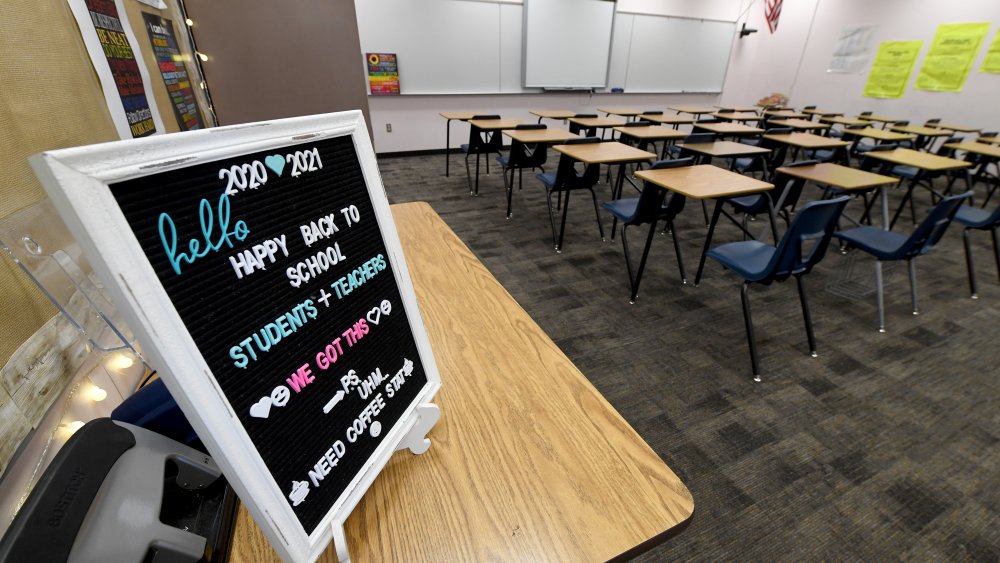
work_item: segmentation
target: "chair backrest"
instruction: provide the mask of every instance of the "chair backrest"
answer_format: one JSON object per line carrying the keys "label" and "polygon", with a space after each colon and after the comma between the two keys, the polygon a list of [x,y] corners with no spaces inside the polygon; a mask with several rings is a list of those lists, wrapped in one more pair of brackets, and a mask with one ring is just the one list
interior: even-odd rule
{"label": "chair backrest", "polygon": [[733,108],[720,108],[717,113],[735,113],[735,109]]}
{"label": "chair backrest", "polygon": [[897,121],[893,122],[894,127],[895,126],[906,126],[910,125],[910,121],[906,120],[900,120],[902,121]]}
{"label": "chair backrest", "polygon": [[[543,144],[527,144],[514,140],[511,145],[507,165],[510,168],[532,168],[543,165],[547,158],[547,147]],[[548,128],[546,124],[521,124],[516,126],[515,129],[520,130],[544,130]]]}
{"label": "chair backrest", "polygon": [[873,113],[873,111],[864,111],[860,112],[859,116],[871,116]]}
{"label": "chair backrest", "polygon": [[645,127],[655,125],[651,122],[638,120],[636,121],[628,122],[622,125],[622,127]]}
{"label": "chair backrest", "polygon": [[893,259],[900,259],[909,258],[927,253],[940,240],[952,221],[959,207],[964,201],[972,196],[972,191],[966,193],[945,197],[936,206],[931,209],[927,216],[917,227],[907,240]]}
{"label": "chair backrest", "polygon": [[[681,194],[675,192],[671,192],[670,196],[661,208],[659,218],[671,219],[681,212],[685,206],[686,198]],[[654,161],[649,168],[653,170],[664,169],[670,169],[691,166],[694,164],[694,157],[686,157],[676,159],[660,160]]]}
{"label": "chair backrest", "polygon": [[640,114],[642,115],[663,115],[664,112],[659,110],[653,110],[649,111],[644,111]]}
{"label": "chair backrest", "polygon": [[520,130],[536,130],[547,129],[547,125],[538,123],[534,124],[520,124],[515,127],[515,129]]}
{"label": "chair backrest", "polygon": [[956,151],[955,149],[948,148],[944,145],[955,143],[960,143],[964,141],[963,137],[959,136],[950,136],[941,144],[935,152],[935,154],[948,157],[952,157]]}
{"label": "chair backrest", "polygon": [[[571,122],[569,124],[569,130],[571,133],[578,134],[584,130],[584,126]],[[598,118],[597,114],[579,113],[574,115],[575,118]],[[590,128],[586,130],[587,136],[592,136],[596,132],[596,128]]]}
{"label": "chair backrest", "polygon": [[814,110],[818,107],[815,105],[808,105],[803,107],[803,110]]}
{"label": "chair backrest", "polygon": [[726,121],[722,119],[717,117],[713,118],[702,118],[697,121],[698,124],[705,124],[720,123]]}
{"label": "chair backrest", "polygon": [[[795,206],[800,198],[806,180],[787,175],[776,171],[773,181],[775,188],[766,192],[774,205],[784,196],[782,202],[782,209]],[[790,163],[782,166],[786,168],[791,168],[809,166],[819,164],[818,160],[807,160]]]}
{"label": "chair backrest", "polygon": [[879,145],[875,145],[871,147],[869,152],[863,157],[860,163],[860,169],[864,171],[870,171],[879,166],[887,164],[885,162],[877,159],[871,158],[867,155],[873,152],[891,151],[897,149],[898,145],[894,143],[886,143]]}
{"label": "chair backrest", "polygon": [[683,144],[687,144],[710,143],[715,141],[716,134],[712,133],[691,133],[684,139]]}
{"label": "chair backrest", "polygon": [[[599,178],[599,164],[587,165],[582,175],[577,172],[575,166],[577,161],[566,154],[562,154],[557,167],[555,182],[552,190],[556,191],[581,187],[589,187],[596,183]],[[563,144],[569,145],[599,143],[603,141],[598,137],[580,137],[566,140]]]}
{"label": "chair backrest", "polygon": [[992,138],[998,137],[997,136],[1000,132],[992,131],[988,131],[986,132],[982,132],[978,135],[981,137]]}
{"label": "chair backrest", "polygon": [[840,216],[849,199],[848,195],[832,199],[812,201],[806,204],[797,212],[785,234],[779,242],[767,268],[768,274],[761,282],[782,281],[793,275],[803,275],[809,272],[824,256]]}
{"label": "chair backrest", "polygon": [[939,123],[941,122],[941,118],[933,118],[925,120],[925,124],[934,124]]}

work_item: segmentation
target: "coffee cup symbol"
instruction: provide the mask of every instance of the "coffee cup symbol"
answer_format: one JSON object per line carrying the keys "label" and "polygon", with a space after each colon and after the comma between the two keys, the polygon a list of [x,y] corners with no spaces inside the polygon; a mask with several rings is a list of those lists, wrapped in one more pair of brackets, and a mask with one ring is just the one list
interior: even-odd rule
{"label": "coffee cup symbol", "polygon": [[309,493],[309,486],[307,482],[303,481],[293,481],[293,485],[292,492],[288,495],[290,500],[293,502],[293,506],[299,506]]}

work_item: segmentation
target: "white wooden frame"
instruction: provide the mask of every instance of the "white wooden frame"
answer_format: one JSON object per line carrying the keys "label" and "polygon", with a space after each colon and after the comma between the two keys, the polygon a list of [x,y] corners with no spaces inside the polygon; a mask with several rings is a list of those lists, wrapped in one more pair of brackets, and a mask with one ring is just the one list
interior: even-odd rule
{"label": "white wooden frame", "polygon": [[[47,152],[31,157],[31,163],[49,195],[143,345],[143,349],[163,377],[168,388],[242,500],[281,557],[291,561],[314,561],[334,539],[340,559],[348,557],[341,526],[396,449],[409,448],[416,454],[426,450],[430,442],[422,438],[438,418],[437,407],[429,403],[440,387],[440,378],[416,302],[416,298],[383,187],[363,114],[358,110],[201,130]],[[293,512],[281,485],[274,481],[231,405],[226,399],[134,235],[109,188],[109,184],[165,171],[275,148],[347,135],[352,137],[399,291],[428,381],[311,534],[304,529]]]}

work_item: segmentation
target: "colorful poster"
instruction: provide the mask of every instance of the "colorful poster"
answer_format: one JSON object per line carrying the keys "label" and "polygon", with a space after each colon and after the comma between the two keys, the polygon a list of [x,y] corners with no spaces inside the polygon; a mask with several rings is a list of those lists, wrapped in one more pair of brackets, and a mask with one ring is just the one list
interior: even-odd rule
{"label": "colorful poster", "polygon": [[916,81],[915,89],[946,92],[960,92],[973,63],[979,48],[991,27],[991,23],[960,23],[956,24],[943,24],[939,26]]}
{"label": "colorful poster", "polygon": [[1000,29],[998,31],[989,47],[982,66],[981,71],[989,73],[1000,73]]}
{"label": "colorful poster", "polygon": [[143,18],[160,72],[169,95],[177,122],[182,131],[200,129],[205,126],[197,105],[190,77],[179,49],[172,21],[153,14],[143,12]]}
{"label": "colorful poster", "polygon": [[371,95],[400,95],[400,87],[397,60],[396,54],[386,53],[367,53],[367,59],[368,77]]}
{"label": "colorful poster", "polygon": [[894,41],[881,43],[872,66],[864,91],[864,96],[879,98],[901,98],[905,90],[922,46],[922,41]]}
{"label": "colorful poster", "polygon": [[68,0],[95,69],[100,79],[111,116],[121,138],[126,139],[146,136],[163,132],[164,128],[155,104],[147,93],[150,81],[146,67],[138,62],[138,43],[126,19],[120,16],[125,12],[119,0]]}

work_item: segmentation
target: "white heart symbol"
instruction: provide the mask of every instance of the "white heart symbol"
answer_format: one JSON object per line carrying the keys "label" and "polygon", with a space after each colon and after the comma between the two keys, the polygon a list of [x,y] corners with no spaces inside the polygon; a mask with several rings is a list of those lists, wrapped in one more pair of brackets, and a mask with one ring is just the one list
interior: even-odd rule
{"label": "white heart symbol", "polygon": [[250,409],[250,415],[257,418],[268,418],[270,409],[272,405],[272,401],[270,397],[262,397],[259,401],[253,404]]}
{"label": "white heart symbol", "polygon": [[[366,317],[369,322],[375,325],[379,325],[380,318],[382,313],[380,307],[376,307],[367,313]],[[372,317],[374,313],[374,318]]]}

